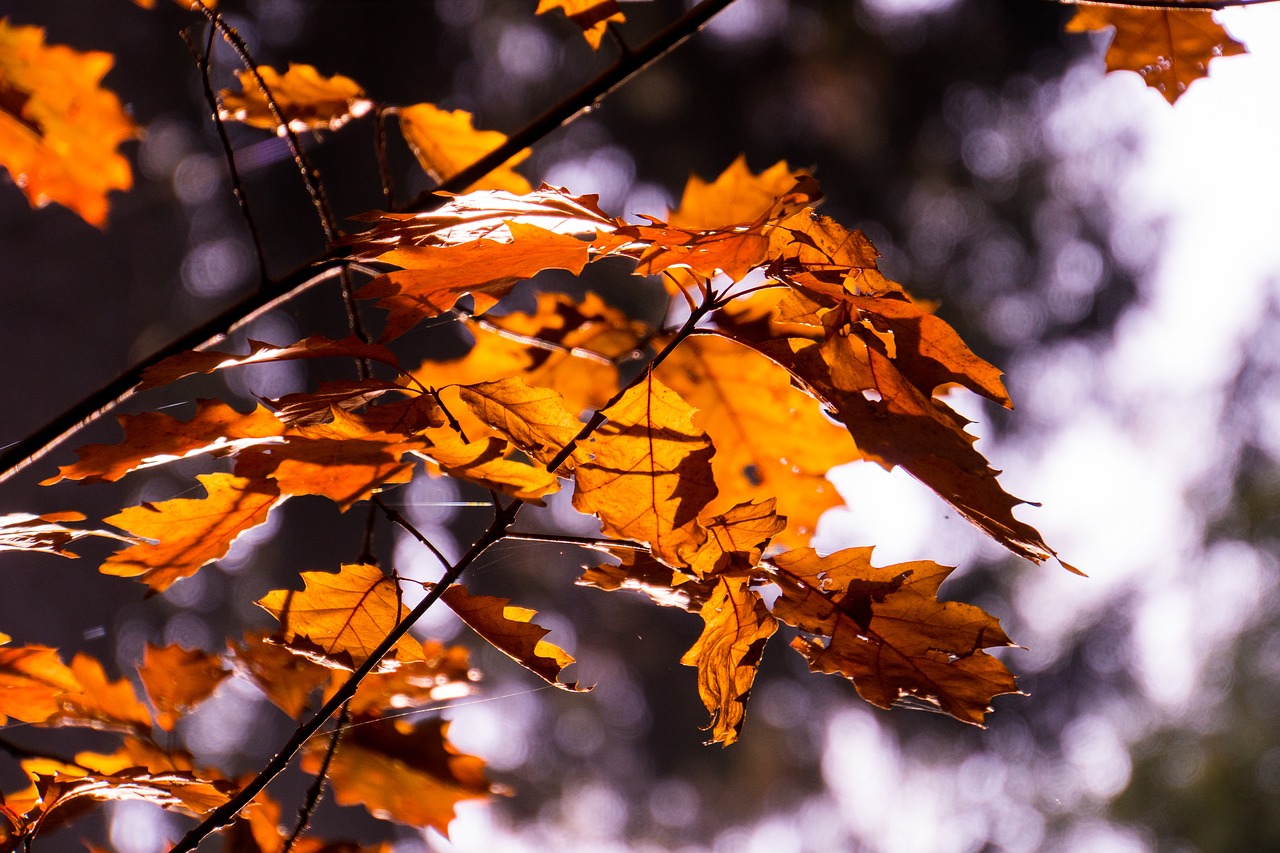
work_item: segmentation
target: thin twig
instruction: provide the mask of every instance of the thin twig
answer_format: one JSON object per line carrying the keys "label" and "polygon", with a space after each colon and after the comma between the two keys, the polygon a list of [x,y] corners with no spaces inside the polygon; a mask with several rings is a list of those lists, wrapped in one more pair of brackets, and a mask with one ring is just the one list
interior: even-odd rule
{"label": "thin twig", "polygon": [[395,204],[393,179],[390,170],[388,159],[385,123],[385,117],[394,111],[379,106],[374,113],[374,137],[375,155],[378,168],[381,187],[387,209],[394,209]]}
{"label": "thin twig", "polygon": [[205,98],[210,110],[223,150],[230,177],[232,191],[250,233],[255,249],[259,271],[259,289],[270,280],[263,241],[249,206],[237,166],[233,149],[222,118],[217,99],[210,82],[210,64],[213,41],[218,29],[211,25],[203,56],[199,53],[186,30],[181,30],[180,35],[198,65]]}
{"label": "thin twig", "polygon": [[313,816],[322,796],[330,765],[335,754],[347,723],[350,719],[349,704],[344,704],[335,723],[335,728],[331,734],[329,743],[313,783],[309,789],[303,805],[300,809],[293,831],[285,842],[281,853],[291,853],[295,843],[300,836],[310,825]]}
{"label": "thin twig", "polygon": [[554,534],[545,534],[518,532],[509,532],[504,535],[505,540],[523,541],[552,544],[569,545],[597,550],[618,550],[651,551],[651,547],[643,543],[627,540],[617,540],[604,538]]}
{"label": "thin twig", "polygon": [[1277,2],[1277,0],[1044,0],[1059,5],[1084,6],[1104,6],[1120,8],[1133,8],[1183,10],[1203,10],[1216,11],[1228,8],[1237,8],[1263,5]]}
{"label": "thin twig", "polygon": [[450,564],[448,558],[423,534],[397,510],[384,502],[380,497],[374,496],[371,502],[382,510],[388,519],[402,528],[427,549],[447,568]]}
{"label": "thin twig", "polygon": [[480,316],[455,308],[449,311],[465,322],[473,323],[486,331],[533,348],[562,353],[575,357],[611,366],[616,365],[614,360],[595,351],[580,347],[570,347],[551,341],[519,333],[501,326]]}

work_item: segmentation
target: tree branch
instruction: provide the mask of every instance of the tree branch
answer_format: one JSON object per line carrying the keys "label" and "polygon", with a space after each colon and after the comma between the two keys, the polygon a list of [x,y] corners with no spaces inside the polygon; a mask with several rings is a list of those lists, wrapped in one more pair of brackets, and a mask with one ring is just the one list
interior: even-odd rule
{"label": "tree branch", "polygon": [[1109,7],[1175,10],[1201,10],[1218,11],[1223,9],[1262,5],[1278,2],[1276,0],[1073,0],[1044,0],[1059,5],[1082,6],[1105,6]]}
{"label": "tree branch", "polygon": [[309,789],[303,805],[300,810],[293,831],[285,842],[281,853],[290,853],[299,837],[309,826],[320,801],[331,763],[350,717],[349,705],[344,704],[335,723],[335,727],[330,737],[329,743],[313,784]]}
{"label": "tree branch", "polygon": [[[349,248],[331,246],[311,263],[264,288],[129,368],[112,381],[76,403],[42,427],[0,452],[0,484],[46,455],[77,430],[116,406],[129,396],[145,369],[176,353],[215,345],[228,333],[344,268]],[[460,192],[524,148],[528,147],[613,91],[645,67],[674,48],[730,4],[733,0],[704,0],[633,52],[631,61],[610,68],[509,138],[507,143],[462,172],[443,182],[434,192]],[[422,200],[420,209],[439,204],[439,196],[432,195]],[[205,10],[206,17],[216,13]]]}

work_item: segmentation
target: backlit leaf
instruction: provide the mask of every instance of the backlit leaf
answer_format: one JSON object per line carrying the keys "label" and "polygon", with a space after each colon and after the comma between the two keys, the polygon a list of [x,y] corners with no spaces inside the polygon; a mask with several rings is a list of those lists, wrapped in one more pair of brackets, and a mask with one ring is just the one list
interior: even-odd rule
{"label": "backlit leaf", "polygon": [[[346,564],[338,573],[322,572],[303,572],[304,590],[274,590],[257,602],[279,620],[282,634],[290,649],[299,653],[311,650],[319,654],[326,665],[349,669],[360,666],[405,614],[398,583],[375,566],[364,564]],[[406,637],[392,650],[394,655],[410,660],[415,651],[412,640]]]}
{"label": "backlit leaf", "polygon": [[300,654],[295,654],[279,641],[272,641],[258,633],[247,633],[242,641],[229,643],[232,660],[240,673],[248,677],[271,701],[292,718],[300,718],[316,690],[330,680],[330,669]]}
{"label": "backlit leaf", "polygon": [[[421,103],[397,109],[402,134],[424,170],[439,183],[443,183],[506,142],[507,136],[497,131],[478,131],[473,125],[473,115],[463,110],[446,111],[428,103]],[[502,190],[518,194],[528,193],[533,189],[526,179],[514,171],[515,166],[527,159],[531,151],[526,149],[512,157],[503,165],[475,183],[466,190]]]}
{"label": "backlit leaf", "polygon": [[36,516],[26,513],[14,513],[0,516],[0,551],[29,551],[55,554],[70,558],[77,558],[76,554],[65,549],[68,544],[84,537],[93,536],[128,541],[132,540],[110,531],[66,526],[64,522],[84,520],[84,516],[77,512],[59,512]]}
{"label": "backlit leaf", "polygon": [[1208,75],[1208,64],[1216,57],[1244,54],[1246,48],[1230,36],[1214,19],[1212,11],[1200,9],[1162,9],[1080,5],[1066,28],[1069,33],[1115,27],[1115,34],[1106,55],[1107,71],[1129,70],[1138,73],[1149,86],[1157,90],[1172,104],[1197,80]]}
{"label": "backlit leaf", "polygon": [[[448,723],[438,720],[424,720],[414,725],[403,719],[383,720],[355,717],[338,747],[329,768],[329,780],[338,804],[364,806],[373,816],[417,827],[431,827],[446,835],[458,801],[488,798],[491,788],[484,774],[484,763],[478,758],[458,752],[447,740]],[[318,772],[327,744],[323,739],[313,739],[303,754],[302,768],[310,773]]]}
{"label": "backlit leaf", "polygon": [[609,23],[625,23],[625,17],[621,10],[617,0],[540,0],[536,13],[541,14],[556,9],[560,10],[583,31],[583,35],[593,48],[598,50]]}
{"label": "backlit leaf", "polygon": [[210,696],[231,672],[224,667],[219,657],[197,649],[187,649],[175,644],[159,648],[148,643],[144,647],[142,664],[137,670],[148,697],[157,711],[156,722],[163,730],[172,731],[177,721]]}
{"label": "backlit leaf", "polygon": [[807,659],[812,670],[842,675],[852,680],[862,697],[878,707],[888,708],[906,696],[934,704],[961,721],[981,726],[994,696],[1018,691],[1013,677],[1001,662],[982,651],[987,647],[1012,645],[996,619],[970,604],[937,601],[938,587],[953,569],[924,561],[877,567],[871,566],[871,548],[858,548],[820,557],[811,548],[788,552],[773,558],[782,594],[773,606],[773,616],[817,638],[798,637],[791,645]]}
{"label": "backlit leaf", "polygon": [[61,45],[46,45],[42,28],[12,25],[0,18],[0,164],[6,168],[33,207],[55,202],[70,208],[84,220],[100,228],[105,225],[108,206],[107,193],[113,190],[127,190],[133,185],[129,161],[117,151],[121,143],[136,136],[138,131],[114,93],[100,87],[100,81],[113,65],[112,55],[98,51],[80,52]]}
{"label": "backlit leaf", "polygon": [[712,733],[712,741],[728,745],[737,740],[745,717],[745,704],[751,691],[766,641],[776,632],[777,624],[758,592],[750,588],[748,578],[720,578],[700,613],[704,621],[703,633],[680,661],[685,665],[697,667],[699,695],[712,716],[708,728]]}
{"label": "backlit leaf", "polygon": [[193,574],[206,564],[225,556],[233,541],[242,533],[265,522],[269,510],[281,499],[278,489],[270,481],[252,480],[227,474],[210,474],[197,477],[208,493],[206,498],[194,499],[179,498],[157,503],[144,503],[107,518],[107,522],[145,539],[157,540],[156,544],[138,543],[111,556],[99,568],[104,574],[139,578],[157,592],[163,591],[176,581]]}
{"label": "backlit leaf", "polygon": [[[269,66],[258,66],[257,70],[276,104],[286,125],[296,132],[321,129],[336,130],[353,118],[358,118],[368,113],[374,104],[364,97],[364,91],[355,81],[341,75],[326,78],[311,65],[291,63],[285,73],[281,74]],[[223,91],[218,94],[221,101],[220,117],[225,121],[236,121],[284,135],[284,131],[269,108],[266,96],[250,71],[237,71],[242,92]]]}
{"label": "backlit leaf", "polygon": [[541,504],[543,497],[559,490],[559,484],[555,475],[544,468],[524,461],[508,458],[511,448],[505,440],[490,436],[468,443],[447,427],[433,431],[430,437],[431,445],[419,452],[439,465],[444,473],[523,500]]}
{"label": "backlit leaf", "polygon": [[[348,706],[351,713],[358,716],[400,715],[404,709],[417,708],[470,695],[479,673],[470,666],[468,649],[461,646],[445,646],[437,641],[421,641],[421,652],[415,652],[410,660],[399,661],[393,670],[372,673],[363,680]],[[334,672],[334,679],[342,674]]]}
{"label": "backlit leaf", "polygon": [[123,679],[113,682],[108,679],[101,664],[85,654],[76,654],[71,663],[71,670],[80,686],[77,692],[64,697],[61,711],[50,720],[52,725],[77,726],[149,736],[152,722],[151,714],[139,700],[130,681]]}
{"label": "backlit leaf", "polygon": [[780,161],[759,174],[753,174],[750,170],[745,155],[741,155],[710,184],[693,174],[687,182],[678,208],[670,213],[667,219],[672,226],[697,230],[722,228],[726,224],[752,223],[773,210],[779,199],[791,192],[805,172],[791,170],[785,161]]}
{"label": "backlit leaf", "polygon": [[242,356],[217,352],[193,351],[172,356],[144,370],[138,390],[144,390],[168,384],[184,377],[244,365],[289,360],[337,357],[373,360],[399,369],[397,359],[389,349],[381,345],[365,343],[353,336],[338,341],[319,335],[314,335],[296,343],[282,346],[250,340],[250,352]]}
{"label": "backlit leaf", "polygon": [[509,605],[509,599],[489,596],[472,595],[464,587],[454,584],[443,592],[442,599],[463,621],[485,640],[524,667],[554,686],[567,691],[579,691],[578,682],[561,682],[559,677],[564,668],[575,662],[574,658],[560,648],[542,639],[549,631],[531,622],[536,611]]}
{"label": "backlit leaf", "polygon": [[26,722],[39,723],[49,719],[61,710],[65,698],[80,692],[80,683],[70,668],[63,664],[55,649],[37,645],[14,647],[0,647],[0,725],[10,717]]}

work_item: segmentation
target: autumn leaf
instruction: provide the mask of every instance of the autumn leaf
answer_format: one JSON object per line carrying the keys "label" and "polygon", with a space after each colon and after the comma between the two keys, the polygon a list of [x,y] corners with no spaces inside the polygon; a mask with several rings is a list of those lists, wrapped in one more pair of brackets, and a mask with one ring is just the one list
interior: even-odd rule
{"label": "autumn leaf", "polygon": [[115,444],[93,444],[79,449],[77,462],[60,468],[59,474],[42,481],[41,485],[51,485],[62,480],[82,480],[86,482],[116,481],[130,472],[201,454],[225,455],[283,434],[286,428],[271,412],[259,406],[249,413],[242,413],[218,400],[196,400],[196,414],[186,421],[158,412],[146,412],[135,415],[118,415],[117,419],[126,434],[124,440]]}
{"label": "autumn leaf", "polygon": [[811,209],[804,209],[781,221],[770,231],[769,272],[771,276],[829,304],[841,302],[849,296],[879,296],[903,292],[901,286],[886,278],[878,269],[879,252],[862,231],[847,229],[831,218],[814,213]]}
{"label": "autumn leaf", "polygon": [[460,388],[459,393],[462,400],[480,420],[510,439],[515,445],[538,461],[547,464],[581,431],[583,423],[568,412],[560,395],[553,390],[531,387],[518,377],[510,377],[499,381],[482,383]]}
{"label": "autumn leaf", "polygon": [[300,654],[296,654],[283,644],[281,638],[270,639],[259,633],[247,633],[240,642],[229,642],[232,664],[259,688],[268,699],[292,718],[300,718],[308,706],[312,694],[330,679],[330,669]]}
{"label": "autumn leaf", "polygon": [[567,18],[578,26],[591,47],[598,50],[609,23],[622,23],[626,20],[616,0],[540,0],[536,13],[540,15],[555,9],[561,10]]}
{"label": "autumn leaf", "polygon": [[717,230],[728,224],[753,223],[775,211],[776,204],[795,189],[798,180],[807,176],[807,172],[792,170],[785,161],[780,161],[759,174],[751,173],[745,155],[741,155],[712,182],[707,182],[693,174],[687,182],[678,208],[670,213],[666,220],[673,226],[696,230]]}
{"label": "autumn leaf", "polygon": [[630,225],[619,228],[618,233],[646,247],[639,253],[636,275],[653,275],[675,268],[686,270],[698,276],[709,279],[722,272],[733,281],[739,281],[765,261],[771,243],[762,223],[733,226],[704,231],[680,228],[646,216],[651,222],[647,225]]}
{"label": "autumn leaf", "polygon": [[426,428],[443,425],[445,419],[433,397],[385,380],[369,379],[322,382],[315,391],[291,393],[267,402],[275,409],[275,417],[283,423],[294,427],[317,426],[333,422],[335,409],[353,415],[387,394],[406,395],[409,399],[381,405],[360,418],[371,430],[411,434]]}
{"label": "autumn leaf", "polygon": [[619,558],[619,565],[601,564],[587,567],[582,575],[574,582],[578,585],[592,587],[606,591],[628,590],[642,593],[657,605],[681,609],[691,613],[699,613],[719,581],[698,581],[691,575],[678,571],[655,559],[647,552],[628,549],[619,549],[610,553]]}
{"label": "autumn leaf", "polygon": [[1106,55],[1107,71],[1129,70],[1138,73],[1149,87],[1156,89],[1172,104],[1197,80],[1207,76],[1209,63],[1217,57],[1245,54],[1246,48],[1230,36],[1214,19],[1212,11],[1200,9],[1166,9],[1079,5],[1066,28],[1066,32],[1081,32],[1115,27],[1115,34]]}
{"label": "autumn leaf", "polygon": [[704,623],[703,632],[695,643],[681,659],[681,663],[698,668],[698,691],[711,716],[709,727],[713,740],[727,746],[738,739],[745,717],[745,704],[750,694],[766,642],[777,630],[777,621],[770,615],[760,594],[751,588],[749,578],[720,578],[700,613]]}
{"label": "autumn leaf", "polygon": [[87,536],[115,539],[128,542],[133,540],[110,531],[66,526],[64,522],[84,520],[84,516],[77,512],[62,512],[37,515],[25,513],[13,513],[0,516],[0,551],[28,551],[54,554],[74,559],[79,555],[65,549],[67,545]]}
{"label": "autumn leaf", "polygon": [[[505,143],[508,137],[497,131],[481,131],[474,127],[471,113],[461,110],[447,111],[428,103],[421,103],[396,109],[402,134],[423,169],[438,183],[443,183]],[[503,165],[465,190],[502,190],[518,194],[529,193],[533,189],[526,179],[514,171],[514,167],[526,160],[532,151],[526,149],[512,157]]]}
{"label": "autumn leaf", "polygon": [[[355,717],[339,745],[329,768],[329,780],[339,805],[363,805],[373,816],[417,827],[431,827],[446,835],[458,801],[487,798],[491,791],[481,759],[458,752],[447,740],[448,723],[438,720],[425,720],[413,725],[403,719],[391,720]],[[302,768],[309,773],[318,772],[327,744],[321,740],[313,740],[302,756]]]}
{"label": "autumn leaf", "polygon": [[775,363],[731,340],[707,335],[694,335],[681,342],[656,372],[657,377],[695,409],[694,423],[706,431],[718,449],[711,462],[721,496],[710,508],[714,510],[743,501],[775,497],[791,524],[788,542],[802,543],[812,536],[819,517],[827,509],[843,502],[825,475],[830,468],[861,458],[849,432],[822,414],[820,406],[810,397],[793,386],[789,374]]}
{"label": "autumn leaf", "polygon": [[986,648],[1013,645],[994,618],[970,604],[937,601],[938,588],[953,569],[924,561],[877,567],[871,565],[872,548],[856,548],[820,558],[811,548],[787,552],[772,559],[782,593],[773,606],[773,616],[817,638],[797,637],[792,644],[816,671],[842,675],[853,681],[862,698],[886,710],[906,696],[933,704],[964,722],[981,725],[995,695],[1018,692],[1013,677],[1001,662],[982,651]]}
{"label": "autumn leaf", "polygon": [[459,298],[470,293],[475,301],[475,311],[480,314],[494,305],[518,283],[546,269],[565,269],[577,275],[590,259],[590,244],[572,235],[559,234],[536,226],[511,221],[506,224],[511,240],[480,239],[447,247],[425,245],[395,248],[379,256],[377,260],[405,268],[382,275],[362,288],[357,295],[363,299],[378,299],[377,306],[390,311],[382,337],[384,341],[396,338],[424,319],[436,316],[450,309]]}
{"label": "autumn leaf", "polygon": [[746,502],[736,505],[724,513],[709,519],[699,521],[707,536],[692,565],[694,574],[702,578],[728,574],[753,575],[769,543],[786,529],[787,519],[775,512],[776,501],[771,498],[758,504]]}
{"label": "autumn leaf", "polygon": [[[337,572],[303,572],[304,590],[274,590],[257,602],[280,622],[281,632],[290,650],[332,667],[351,669],[361,666],[405,614],[398,583],[375,566],[364,564],[346,564]],[[410,660],[415,650],[411,638],[402,638],[390,654]]]}
{"label": "autumn leaf", "polygon": [[525,668],[555,687],[569,691],[590,690],[578,687],[578,682],[561,682],[559,677],[564,668],[575,662],[573,657],[560,648],[542,639],[550,631],[532,623],[536,611],[509,605],[509,599],[489,596],[472,595],[462,586],[455,584],[444,591],[441,598],[464,622],[489,643]]}
{"label": "autumn leaf", "polygon": [[430,446],[417,452],[436,463],[445,474],[492,489],[519,499],[542,505],[542,497],[560,490],[556,475],[525,461],[509,458],[512,449],[504,439],[491,436],[467,443],[449,428],[441,428],[429,434]]}
{"label": "autumn leaf", "polygon": [[80,683],[70,668],[63,664],[55,649],[37,645],[14,647],[0,647],[0,725],[11,717],[25,722],[40,723],[50,719],[62,709],[65,698],[80,692]]}
{"label": "autumn leaf", "polygon": [[121,143],[136,136],[138,131],[114,93],[100,87],[100,81],[113,65],[112,55],[101,52],[80,52],[65,46],[44,44],[44,32],[40,27],[12,26],[0,18],[0,161],[34,207],[56,202],[70,208],[84,220],[100,228],[105,226],[108,207],[107,193],[113,190],[129,190],[133,182],[128,160],[117,150]]}
{"label": "autumn leaf", "polygon": [[[364,91],[355,81],[341,75],[326,78],[311,65],[291,63],[283,75],[268,66],[258,66],[257,70],[288,128],[298,133],[310,130],[337,130],[353,118],[360,118],[373,109],[373,103],[364,97]],[[222,106],[218,112],[223,121],[235,121],[284,135],[285,127],[280,125],[270,108],[266,96],[250,70],[237,71],[242,92],[224,90],[218,93]]]}
{"label": "autumn leaf", "polygon": [[141,542],[109,557],[99,568],[105,574],[126,577],[138,577],[156,592],[161,592],[178,580],[193,574],[206,564],[223,557],[239,534],[265,522],[268,512],[280,499],[278,488],[269,481],[252,480],[227,474],[197,475],[208,496],[200,499],[179,498],[157,503],[144,503],[107,518],[107,522],[145,539],[157,540],[155,544]]}
{"label": "autumn leaf", "polygon": [[[372,673],[364,678],[348,706],[351,713],[358,716],[401,715],[405,709],[416,708],[470,695],[479,673],[471,667],[468,650],[462,646],[445,646],[437,640],[420,641],[421,649],[389,671]],[[335,671],[333,678],[341,675]]]}
{"label": "autumn leaf", "polygon": [[155,773],[135,767],[112,773],[93,772],[78,774],[60,773],[51,778],[39,777],[36,782],[40,797],[40,820],[56,809],[64,808],[78,800],[85,799],[101,802],[128,800],[139,800],[198,817],[225,803],[236,790],[234,784],[220,780],[206,780],[191,772],[175,771]]}
{"label": "autumn leaf", "polygon": [[185,377],[244,365],[289,360],[340,357],[371,360],[392,366],[398,370],[398,361],[390,350],[379,344],[364,343],[354,336],[339,340],[330,339],[321,335],[314,335],[296,343],[284,346],[249,340],[250,350],[245,356],[217,352],[191,351],[170,357],[146,369],[137,390],[145,390],[165,385]]}
{"label": "autumn leaf", "polygon": [[147,695],[157,712],[156,723],[166,731],[172,731],[177,721],[210,696],[231,672],[224,667],[219,657],[197,649],[186,649],[176,644],[158,648],[148,643],[144,646],[142,663],[137,670]]}
{"label": "autumn leaf", "polygon": [[61,711],[49,720],[49,724],[63,726],[80,726],[109,731],[115,731],[144,736],[150,736],[152,720],[150,712],[138,699],[133,687],[128,678],[113,682],[108,679],[102,666],[98,661],[84,654],[77,654],[72,660],[70,668],[80,688],[74,693],[64,696]]}

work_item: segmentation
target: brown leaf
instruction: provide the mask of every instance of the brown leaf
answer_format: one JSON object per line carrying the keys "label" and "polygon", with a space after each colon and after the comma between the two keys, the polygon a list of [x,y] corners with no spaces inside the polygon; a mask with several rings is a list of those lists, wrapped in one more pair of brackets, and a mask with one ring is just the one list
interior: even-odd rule
{"label": "brown leaf", "polygon": [[146,707],[139,701],[132,685],[127,678],[111,683],[99,662],[84,654],[76,654],[71,663],[71,670],[79,685],[77,693],[64,695],[61,711],[49,720],[48,724],[62,726],[82,726],[101,730],[123,732],[145,737],[150,735],[152,718]]}
{"label": "brown leaf", "polygon": [[187,771],[149,772],[142,768],[133,767],[109,774],[97,772],[80,773],[60,773],[52,778],[40,777],[36,782],[40,795],[41,818],[55,810],[63,808],[82,798],[102,802],[126,800],[142,800],[162,807],[198,817],[226,803],[237,787],[226,781],[204,779]]}
{"label": "brown leaf", "polygon": [[297,343],[281,346],[250,340],[250,352],[242,356],[217,352],[192,351],[172,356],[144,370],[138,391],[165,385],[190,375],[213,372],[223,369],[251,364],[290,360],[335,357],[366,359],[390,365],[398,370],[398,361],[390,350],[379,344],[364,343],[354,336],[335,341],[321,335],[313,335]]}
{"label": "brown leaf", "polygon": [[[371,402],[389,393],[408,395],[412,398],[424,398],[425,405],[421,410],[430,426],[439,426],[445,422],[434,399],[388,381],[373,378],[358,380],[346,380],[320,383],[316,391],[292,393],[275,400],[265,400],[276,410],[275,417],[284,424],[297,427],[322,425],[334,421],[334,408],[350,414],[366,407]],[[406,429],[402,432],[417,431]]]}
{"label": "brown leaf", "polygon": [[626,20],[616,0],[540,0],[536,11],[539,15],[557,8],[583,31],[583,35],[592,47],[598,50],[609,23],[622,23]]}
{"label": "brown leaf", "polygon": [[227,474],[208,474],[196,476],[208,493],[203,499],[173,499],[156,504],[144,503],[107,518],[107,522],[146,539],[158,540],[156,544],[138,543],[109,557],[99,568],[105,574],[126,577],[138,577],[156,592],[161,592],[178,580],[193,574],[206,564],[223,557],[239,534],[265,522],[268,512],[281,498],[276,486],[268,481],[252,480]]}
{"label": "brown leaf", "polygon": [[531,387],[518,377],[510,377],[499,381],[482,383],[460,388],[459,393],[462,400],[479,419],[508,438],[523,451],[544,464],[549,463],[580,431],[584,424],[565,409],[563,400],[557,392],[548,389]]}
{"label": "brown leaf", "polygon": [[[484,763],[478,758],[460,753],[446,740],[448,723],[438,720],[424,720],[413,726],[404,720],[384,720],[356,717],[340,743],[328,770],[336,801],[343,805],[363,805],[373,816],[417,827],[431,827],[446,835],[458,801],[487,798],[492,791],[484,773]],[[322,739],[313,739],[303,755],[302,768],[308,772],[317,773],[328,744]]]}
{"label": "brown leaf", "polygon": [[157,711],[156,722],[164,731],[172,731],[177,721],[210,696],[231,672],[224,667],[220,658],[198,649],[189,650],[177,645],[158,647],[147,643],[144,647],[143,663],[138,668],[138,673],[148,697]]}
{"label": "brown leaf", "polygon": [[70,558],[78,558],[77,554],[65,549],[68,544],[86,536],[93,536],[128,541],[133,541],[112,531],[68,527],[62,522],[83,520],[84,516],[77,512],[60,512],[35,515],[24,513],[14,513],[0,516],[0,551],[29,551],[55,554]]}
{"label": "brown leaf", "polygon": [[824,476],[831,467],[861,458],[849,432],[822,414],[820,406],[809,396],[794,387],[786,370],[742,344],[711,335],[695,335],[682,342],[655,372],[659,379],[697,410],[693,422],[707,432],[717,449],[712,465],[721,495],[711,508],[715,510],[743,501],[776,497],[790,524],[789,542],[807,542],[816,528],[817,520],[825,510],[842,502],[837,492]]}
{"label": "brown leaf", "polygon": [[[348,706],[351,713],[358,716],[401,715],[403,711],[469,695],[480,674],[470,666],[468,649],[461,646],[447,647],[437,641],[421,641],[421,651],[414,653],[414,659],[399,662],[391,671],[372,673],[363,680]],[[333,679],[346,678],[340,673],[334,672]]]}
{"label": "brown leaf", "polygon": [[619,565],[601,564],[588,567],[576,581],[576,585],[594,587],[605,591],[628,590],[643,593],[660,606],[674,607],[698,614],[716,586],[717,581],[698,581],[693,576],[678,571],[656,560],[646,552],[624,549],[611,552],[620,560]]}
{"label": "brown leaf", "polygon": [[651,225],[630,225],[619,228],[617,233],[645,246],[638,256],[636,275],[652,275],[674,268],[685,269],[699,277],[711,278],[721,271],[733,281],[740,280],[765,261],[771,243],[762,223],[730,226],[704,231],[684,229],[648,217]]}
{"label": "brown leaf", "polygon": [[[472,114],[463,110],[446,111],[428,102],[397,108],[402,135],[422,167],[438,183],[443,183],[505,143],[507,136],[497,131],[482,131],[474,128]],[[531,150],[526,149],[512,157],[503,165],[465,190],[502,190],[518,194],[530,193],[533,189],[526,179],[514,171],[514,167],[529,157]]]}
{"label": "brown leaf", "polygon": [[902,288],[885,277],[878,269],[879,253],[862,231],[850,231],[831,218],[815,214],[811,209],[805,209],[780,222],[770,233],[770,275],[830,304],[852,296],[868,295],[873,296],[902,292]]}
{"label": "brown leaf", "polygon": [[775,513],[775,499],[768,499],[758,504],[744,503],[736,505],[723,514],[699,522],[708,535],[692,565],[694,573],[701,578],[727,574],[752,575],[770,542],[785,530],[788,519]]}
{"label": "brown leaf", "polygon": [[698,668],[698,689],[703,702],[711,714],[711,721],[707,727],[712,733],[712,743],[719,742],[727,746],[738,739],[745,717],[745,705],[752,687],[766,642],[777,630],[777,622],[770,613],[759,593],[751,589],[747,578],[720,578],[700,614],[705,623],[703,633],[681,659],[681,663]]}
{"label": "brown leaf", "polygon": [[1147,85],[1157,90],[1172,104],[1196,81],[1208,75],[1208,66],[1214,58],[1247,53],[1245,47],[1233,39],[1213,18],[1212,11],[1196,9],[1129,8],[1080,5],[1066,28],[1066,32],[1081,32],[1115,27],[1115,35],[1106,55],[1107,71],[1129,70],[1139,73]]}
{"label": "brown leaf", "polygon": [[[350,120],[367,114],[374,106],[356,82],[342,75],[323,77],[312,65],[291,63],[283,75],[268,66],[258,66],[257,70],[276,104],[288,128],[298,133],[310,130],[337,130]],[[218,96],[222,103],[219,114],[223,121],[236,121],[284,135],[285,129],[279,126],[268,105],[266,96],[250,71],[236,72],[243,92],[221,91]]]}
{"label": "brown leaf", "polygon": [[424,319],[436,316],[450,309],[459,298],[470,293],[475,301],[475,313],[481,313],[494,305],[519,282],[547,269],[565,269],[577,275],[589,260],[589,244],[572,235],[559,234],[537,226],[507,222],[511,240],[480,239],[446,247],[426,245],[395,248],[379,256],[377,260],[406,268],[379,276],[361,289],[357,295],[364,299],[379,299],[377,305],[389,312],[382,340],[395,339]]}
{"label": "brown leaf", "polygon": [[432,444],[419,452],[439,465],[443,472],[455,478],[465,480],[519,499],[542,505],[542,498],[559,490],[559,483],[555,475],[538,466],[507,458],[512,449],[506,440],[490,436],[469,443],[465,442],[451,429],[442,428],[432,431],[429,437]]}
{"label": "brown leaf", "polygon": [[116,444],[93,444],[78,449],[78,462],[60,468],[59,474],[43,481],[41,485],[51,485],[62,480],[83,480],[87,482],[116,481],[130,472],[205,453],[225,455],[284,433],[285,426],[265,408],[259,406],[246,415],[218,400],[196,400],[196,414],[189,420],[183,421],[159,412],[146,412],[136,415],[118,415],[117,419],[126,434],[124,440]]}
{"label": "brown leaf", "polygon": [[283,644],[281,638],[269,639],[258,633],[247,633],[240,643],[229,642],[232,664],[246,676],[276,705],[292,718],[299,719],[307,708],[312,694],[330,680],[330,669],[300,654],[296,654]]}
{"label": "brown leaf", "polygon": [[522,607],[510,606],[508,598],[472,595],[464,587],[454,584],[443,592],[442,599],[464,622],[489,643],[528,670],[554,686],[567,691],[590,690],[578,687],[578,682],[561,682],[559,677],[564,668],[575,662],[573,657],[560,648],[541,639],[550,631],[530,622],[537,612]]}
{"label": "brown leaf", "polygon": [[[398,583],[375,566],[364,564],[346,564],[337,572],[303,572],[305,590],[274,590],[257,602],[279,620],[283,636],[291,649],[300,654],[313,649],[325,665],[351,670],[363,664],[405,614]],[[415,650],[411,638],[403,638],[393,649],[392,656],[411,660]]]}
{"label": "brown leaf", "polygon": [[129,190],[133,182],[128,160],[117,150],[121,143],[136,136],[138,131],[114,93],[99,86],[103,77],[113,65],[113,56],[103,52],[80,52],[66,46],[45,44],[43,28],[11,25],[0,18],[0,164],[6,168],[33,207],[55,202],[70,208],[84,220],[100,228],[105,226],[108,207],[107,194],[113,190]]}
{"label": "brown leaf", "polygon": [[819,638],[798,637],[792,644],[809,662],[812,670],[846,676],[853,681],[862,698],[885,709],[907,696],[935,705],[963,722],[981,725],[995,695],[1018,692],[1014,678],[1000,661],[981,650],[991,647],[1013,645],[995,619],[971,604],[937,601],[938,587],[953,569],[924,561],[881,567],[871,566],[871,548],[859,548],[820,557],[809,548],[788,552],[773,558],[782,594],[772,607],[775,617]]}

